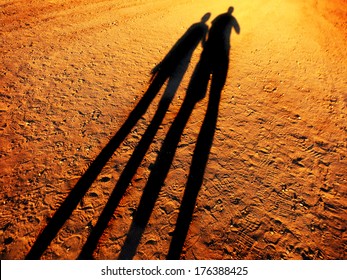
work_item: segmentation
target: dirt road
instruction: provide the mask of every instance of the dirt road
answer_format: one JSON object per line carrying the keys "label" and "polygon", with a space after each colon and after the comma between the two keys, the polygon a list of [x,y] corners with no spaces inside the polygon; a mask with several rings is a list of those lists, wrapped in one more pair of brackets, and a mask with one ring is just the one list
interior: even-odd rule
{"label": "dirt road", "polygon": [[[0,194],[1,200],[0,239],[1,259],[24,259],[31,249],[33,258],[52,259],[77,259],[83,249],[94,259],[114,259],[119,257],[131,232],[138,232],[138,244],[132,245],[133,259],[166,259],[172,240],[180,234],[175,227],[189,224],[189,231],[180,237],[185,242],[179,253],[181,259],[346,259],[347,245],[347,48],[347,0],[322,1],[270,0],[242,1],[92,0],[18,1],[0,0]],[[200,58],[202,46],[197,47],[168,109],[163,112],[163,121],[155,123],[153,116],[160,112],[160,99],[165,89],[166,83],[142,115],[139,103],[150,85],[151,71],[192,24],[199,22],[203,15],[210,13],[209,26],[215,17],[226,12],[231,4],[235,9],[233,13],[240,27],[240,34],[232,30],[228,75],[219,101],[212,112],[206,109],[213,102],[209,95],[197,102],[190,113],[180,113],[194,69]],[[142,157],[133,153],[150,126],[157,126]],[[188,180],[195,193],[184,200],[186,205],[194,210],[192,216],[180,208]],[[146,183],[162,176],[165,184],[158,184],[157,198]],[[149,217],[148,223],[144,223],[137,209],[140,204]],[[134,156],[139,162],[139,168],[127,164]],[[121,178],[123,190],[112,193]],[[211,123],[215,110],[218,114],[217,125]],[[171,125],[182,128],[182,133],[170,130]],[[172,162],[158,159],[168,157],[174,152]],[[167,174],[162,173],[163,164],[170,166]],[[205,167],[199,156],[209,157]],[[179,123],[181,114],[188,119]],[[176,222],[180,212],[184,219]],[[212,139],[212,146],[204,145]],[[108,210],[103,211],[108,200]]]}

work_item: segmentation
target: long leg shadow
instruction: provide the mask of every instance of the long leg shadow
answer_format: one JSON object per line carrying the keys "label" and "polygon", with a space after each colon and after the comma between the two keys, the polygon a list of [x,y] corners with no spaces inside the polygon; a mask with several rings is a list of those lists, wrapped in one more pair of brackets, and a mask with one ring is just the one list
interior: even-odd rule
{"label": "long leg shadow", "polygon": [[120,145],[146,111],[167,78],[167,73],[161,72],[156,75],[148,89],[142,98],[130,114],[122,126],[103,149],[91,164],[73,188],[69,194],[50,220],[47,225],[39,235],[26,257],[26,259],[39,259],[72,213],[97,177],[105,165],[110,159],[115,151]]}
{"label": "long leg shadow", "polygon": [[[92,230],[78,258],[81,259],[91,259],[94,251],[100,238],[119,203],[125,193],[128,186],[141,163],[161,123],[172,100],[172,95],[171,97],[162,99],[160,103],[157,111],[151,122],[134,151],[131,157],[125,167],[116,185],[95,226]],[[167,85],[170,86],[170,80]]]}
{"label": "long leg shadow", "polygon": [[226,81],[229,62],[230,34],[233,26],[238,34],[240,29],[236,19],[231,15],[232,9],[230,8],[228,12],[217,17],[213,22],[205,48],[202,54],[201,60],[207,61],[204,65],[209,68],[205,71],[212,74],[209,101],[206,114],[200,130],[194,152],[186,186],[181,205],[180,210],[167,257],[167,259],[179,259],[181,254],[191,221],[199,191],[202,185],[204,174],[213,140],[218,117],[219,104],[222,90]]}

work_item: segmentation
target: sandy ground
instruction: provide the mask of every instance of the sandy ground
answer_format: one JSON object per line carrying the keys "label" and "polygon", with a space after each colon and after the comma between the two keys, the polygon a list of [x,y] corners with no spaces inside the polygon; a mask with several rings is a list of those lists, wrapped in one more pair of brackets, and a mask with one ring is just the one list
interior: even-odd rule
{"label": "sandy ground", "polygon": [[[213,14],[208,23],[232,5],[241,30],[239,35],[232,31],[229,70],[219,105],[218,120],[210,150],[203,150],[209,157],[196,200],[187,200],[194,210],[180,259],[347,259],[347,47],[347,1],[251,0],[236,1],[184,0],[45,0],[19,1],[0,0],[0,195],[1,199],[0,238],[1,259],[24,259],[31,251],[31,258],[52,259],[77,259],[83,247],[94,259],[117,259],[124,248],[127,236],[136,221],[137,208],[147,187],[146,182],[157,169],[156,158],[163,158],[162,144],[182,105],[189,82],[202,50],[201,44],[196,48],[186,73],[163,120],[140,165],[135,171],[119,202],[110,207],[110,213],[104,220],[104,228],[98,226],[98,220],[133,152],[157,110],[165,85],[135,125],[128,127],[129,131],[117,146],[112,141],[148,88],[152,68],[158,64],[187,29],[207,12]],[[151,215],[134,249],[133,259],[166,259],[170,247],[181,205],[200,129],[204,122],[209,95],[196,104],[180,137],[170,169],[152,207],[144,207]],[[100,231],[92,246],[84,246],[96,228]],[[108,158],[99,160],[108,146]]]}

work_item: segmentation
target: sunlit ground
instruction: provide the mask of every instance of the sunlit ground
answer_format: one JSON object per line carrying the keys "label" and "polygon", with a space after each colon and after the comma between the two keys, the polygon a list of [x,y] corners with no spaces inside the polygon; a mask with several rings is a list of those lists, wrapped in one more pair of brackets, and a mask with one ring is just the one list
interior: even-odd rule
{"label": "sunlit ground", "polygon": [[[35,258],[48,259],[77,259],[93,231],[99,231],[90,250],[91,259],[117,259],[126,246],[127,237],[137,230],[138,220],[140,233],[132,259],[166,259],[174,236],[181,232],[184,240],[180,259],[346,259],[346,177],[347,171],[346,88],[346,28],[347,8],[344,0],[326,1],[213,1],[122,1],[75,0],[45,1],[4,1],[0,2],[0,171],[0,195],[1,199],[0,240],[1,259],[24,259],[36,243],[42,246]],[[160,62],[192,24],[199,22],[205,13],[212,13],[207,25],[211,27],[215,18],[229,9],[234,6],[233,14],[240,28],[239,34],[232,29],[226,80],[219,99],[207,87],[206,96],[186,109],[182,109],[195,68],[201,60],[202,44],[197,45],[181,79],[163,83],[143,114],[137,105],[149,89],[152,69]],[[131,165],[130,182],[126,181],[124,194],[118,191],[119,203],[105,217],[103,227],[98,221],[134,152],[150,125],[158,125],[139,159],[139,166]],[[191,215],[181,209],[187,185],[195,187],[196,198],[188,199],[187,203],[193,210]],[[160,106],[160,100],[168,86],[176,88],[169,108]],[[137,210],[142,201],[149,201],[153,198],[153,207],[143,206],[149,221],[145,222]],[[147,186],[150,180],[156,185],[162,177],[156,198]],[[189,223],[188,232],[175,230],[176,226]],[[171,163],[157,158],[169,158],[167,151],[174,152]],[[49,233],[45,238],[46,245],[37,241],[45,232]],[[123,140],[116,134],[124,124]],[[136,114],[133,126],[126,119]],[[153,118],[160,113],[163,119],[156,123]],[[167,175],[161,172],[168,163]],[[197,86],[207,81],[198,79]],[[192,171],[195,179],[188,179]]]}

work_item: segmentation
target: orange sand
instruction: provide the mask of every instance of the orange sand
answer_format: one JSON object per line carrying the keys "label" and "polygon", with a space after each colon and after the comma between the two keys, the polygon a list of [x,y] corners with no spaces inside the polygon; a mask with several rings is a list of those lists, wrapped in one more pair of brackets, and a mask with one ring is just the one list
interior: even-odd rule
{"label": "orange sand", "polygon": [[[147,89],[151,70],[166,54],[191,24],[198,22],[205,13],[211,12],[213,18],[222,13],[232,4],[241,29],[240,35],[232,31],[229,71],[219,107],[219,116],[212,147],[190,226],[181,255],[181,259],[347,259],[347,47],[347,1],[251,0],[244,1],[176,0],[85,0],[19,1],[0,0],[0,195],[1,199],[0,238],[1,259],[24,259],[37,238],[83,174],[122,125]],[[144,115],[115,152],[64,225],[42,255],[41,259],[73,259],[77,258],[133,151],[156,111],[162,90]],[[207,97],[197,103],[184,130],[169,172],[136,252],[135,259],[166,259],[186,182],[197,137],[205,115],[208,101]],[[194,53],[192,60],[161,126],[143,161],[92,254],[94,259],[116,259],[121,250],[144,188],[164,139],[182,104],[190,78],[202,50],[200,45]]]}

